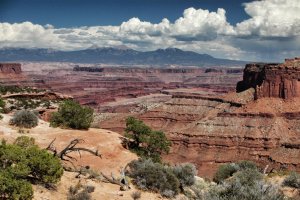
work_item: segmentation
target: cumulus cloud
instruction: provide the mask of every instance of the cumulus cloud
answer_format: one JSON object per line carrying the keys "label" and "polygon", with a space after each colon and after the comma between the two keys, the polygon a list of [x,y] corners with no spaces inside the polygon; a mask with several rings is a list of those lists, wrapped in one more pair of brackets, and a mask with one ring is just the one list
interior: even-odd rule
{"label": "cumulus cloud", "polygon": [[250,36],[275,37],[279,37],[300,36],[300,0],[264,0],[262,1],[257,1],[249,3],[244,4],[246,12],[251,18],[242,22],[237,24],[236,28],[237,34],[244,36]]}
{"label": "cumulus cloud", "polygon": [[29,22],[17,23],[13,24],[0,22],[0,47],[26,47],[51,48],[63,50],[70,50],[83,49],[95,45],[102,47],[107,46],[125,45],[136,50],[153,50],[159,48],[175,47],[187,50],[192,50],[201,53],[207,53],[217,57],[236,59],[253,60],[280,60],[288,55],[293,56],[300,56],[300,51],[298,48],[300,41],[300,0],[261,0],[243,4],[245,11],[250,18],[234,25],[229,23],[226,17],[226,11],[220,8],[215,11],[191,8],[184,10],[183,15],[172,23],[166,18],[155,24],[146,21],[142,21],[138,18],[134,17],[125,22],[121,23],[120,26],[98,26],[67,28],[56,28],[48,24],[43,26]]}
{"label": "cumulus cloud", "polygon": [[172,29],[171,34],[177,38],[184,40],[185,37],[188,40],[210,40],[215,39],[219,35],[233,34],[234,32],[233,28],[227,21],[225,16],[226,12],[225,10],[220,8],[215,12],[210,12],[206,10],[190,8],[184,11],[183,16],[176,20],[174,24],[172,25]]}

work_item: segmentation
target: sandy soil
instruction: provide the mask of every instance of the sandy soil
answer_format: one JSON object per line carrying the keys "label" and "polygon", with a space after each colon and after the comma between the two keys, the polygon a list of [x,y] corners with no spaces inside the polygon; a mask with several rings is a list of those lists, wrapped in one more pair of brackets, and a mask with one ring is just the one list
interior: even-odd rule
{"label": "sandy soil", "polygon": [[[40,120],[38,126],[29,130],[25,130],[25,134],[18,133],[18,128],[8,125],[11,116],[3,114],[3,118],[0,122],[0,139],[4,138],[9,142],[13,142],[13,140],[19,136],[24,135],[35,138],[37,144],[43,148],[48,146],[51,141],[56,138],[54,145],[57,149],[61,149],[69,143],[74,138],[79,138],[84,140],[85,142],[79,145],[82,147],[87,147],[93,149],[98,149],[102,155],[102,159],[89,154],[83,153],[81,159],[78,154],[73,154],[79,161],[75,163],[79,166],[84,166],[88,165],[96,171],[100,171],[107,175],[111,175],[112,172],[115,177],[118,177],[120,168],[124,167],[129,162],[137,158],[136,155],[123,148],[121,144],[120,135],[117,133],[102,129],[90,129],[86,131],[71,130],[56,128],[51,128],[47,122]],[[132,192],[136,190],[134,188],[128,191],[120,191],[119,185],[117,185],[89,180],[84,177],[76,178],[77,173],[65,172],[60,182],[58,183],[56,191],[52,191],[38,185],[34,185],[34,200],[66,200],[69,187],[76,184],[80,181],[81,183],[95,186],[95,191],[92,195],[93,199],[98,200],[126,200],[132,199],[131,196]],[[154,193],[142,192],[142,199],[162,199],[159,195]]]}

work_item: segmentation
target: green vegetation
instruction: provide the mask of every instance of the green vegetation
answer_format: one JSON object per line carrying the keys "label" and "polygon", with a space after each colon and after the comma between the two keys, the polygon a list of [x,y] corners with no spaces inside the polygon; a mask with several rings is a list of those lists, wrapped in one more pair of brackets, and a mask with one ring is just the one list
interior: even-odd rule
{"label": "green vegetation", "polygon": [[93,109],[90,108],[85,106],[82,106],[78,103],[74,101],[70,100],[65,100],[67,101],[62,102],[59,107],[58,112],[53,113],[51,118],[50,121],[50,126],[55,127],[69,128],[76,129],[88,129],[90,126],[93,120]]}
{"label": "green vegetation", "polygon": [[137,200],[141,198],[141,192],[140,191],[136,191],[132,193],[131,196],[133,200]]}
{"label": "green vegetation", "polygon": [[33,198],[33,191],[30,182],[40,183],[45,184],[53,184],[57,183],[60,179],[63,173],[63,169],[59,159],[46,151],[41,149],[36,145],[34,143],[34,139],[23,136],[16,139],[14,144],[7,144],[4,140],[0,144],[0,197],[4,199],[17,200],[27,200]]}
{"label": "green vegetation", "polygon": [[[7,104],[7,108],[5,108],[10,110],[19,109],[35,109],[39,107],[43,107],[48,108],[51,104],[54,101],[38,98],[40,97],[34,97],[34,98],[26,96],[11,96],[6,99]],[[44,92],[47,90],[36,89],[29,87],[9,86],[2,86],[4,85],[0,86],[0,94],[2,95],[11,94],[36,93]],[[0,101],[0,108],[1,106],[1,99]]]}
{"label": "green vegetation", "polygon": [[[175,166],[170,166],[154,162],[150,159],[141,159],[130,162],[129,165],[128,176],[132,178],[135,185],[140,189],[149,191],[158,192],[163,196],[169,198],[173,198],[181,191],[188,199],[197,200],[277,200],[283,200],[284,196],[277,186],[270,183],[264,177],[253,162],[249,161],[241,161],[236,163],[232,163],[220,166],[220,167],[217,173],[220,174],[224,173],[221,180],[216,185],[205,181],[202,179],[195,179],[197,172],[195,166],[188,163]],[[131,198],[135,198],[134,193]],[[294,183],[295,178],[292,178]]]}
{"label": "green vegetation", "polygon": [[0,85],[0,94],[6,95],[8,93],[12,93],[10,94],[15,93],[37,93],[45,91],[45,90],[30,88],[32,87],[20,87],[15,85],[9,86]]}
{"label": "green vegetation", "polygon": [[252,199],[263,200],[283,200],[284,198],[283,194],[279,190],[277,186],[271,184],[266,182],[263,178],[263,174],[262,174],[256,169],[246,168],[248,169],[241,169],[236,173],[231,178],[224,181],[220,184],[212,188],[204,195],[207,200],[219,199],[226,200],[248,200]]}
{"label": "green vegetation", "polygon": [[39,107],[49,108],[52,102],[54,103],[56,102],[48,100],[40,99],[33,99],[29,97],[13,97],[13,99],[10,99],[8,100],[11,105],[11,110],[16,109],[35,109]]}
{"label": "green vegetation", "polygon": [[0,113],[2,113],[4,108],[5,108],[6,103],[5,102],[1,97],[0,99]]}
{"label": "green vegetation", "polygon": [[69,189],[69,191],[68,195],[67,200],[90,200],[92,199],[90,193],[94,192],[95,188],[94,186],[88,186],[90,185],[84,186],[79,183],[75,186],[71,186]]}
{"label": "green vegetation", "polygon": [[226,179],[230,177],[235,173],[239,171],[248,169],[257,170],[257,167],[255,163],[251,161],[240,161],[236,163],[234,163],[224,164],[220,166],[215,174],[213,179],[216,183],[220,183]]}
{"label": "green vegetation", "polygon": [[286,186],[295,188],[300,189],[300,174],[296,173],[297,172],[292,172],[291,174],[284,179],[283,186]]}
{"label": "green vegetation", "polygon": [[238,168],[238,167],[235,163],[232,163],[228,164],[224,164],[220,166],[214,176],[213,180],[217,183],[219,183],[226,179],[230,177],[236,172],[237,172]]}
{"label": "green vegetation", "polygon": [[154,160],[152,161],[159,162],[160,162],[162,153],[168,153],[171,145],[171,142],[170,142],[162,131],[154,131],[149,127],[146,125],[141,121],[132,117],[130,117],[126,119],[126,127],[125,132],[126,130],[125,136],[131,140],[128,144],[129,149],[133,151],[143,158],[150,158]]}
{"label": "green vegetation", "polygon": [[178,179],[182,188],[184,187],[191,186],[195,183],[195,176],[197,175],[197,171],[195,166],[193,164],[189,163],[185,163],[183,164],[174,166],[172,169],[173,172]]}
{"label": "green vegetation", "polygon": [[170,168],[163,165],[159,163],[155,163],[150,159],[146,160],[141,159],[133,161],[129,164],[130,170],[129,176],[134,178],[134,182],[137,186],[139,188],[143,190],[147,190],[159,192],[162,196],[169,197],[173,197],[179,193],[179,188],[180,184],[177,178]]}
{"label": "green vegetation", "polygon": [[[6,103],[4,102],[2,98],[0,98],[0,113],[3,113],[4,112]],[[2,114],[1,116],[0,114],[0,121],[3,117]]]}
{"label": "green vegetation", "polygon": [[195,177],[197,172],[195,166],[189,163],[181,164],[183,165],[178,165],[173,167],[158,163],[153,162],[151,159],[141,159],[133,161],[129,164],[130,171],[129,169],[129,176],[134,179],[134,182],[139,189],[159,192],[162,196],[169,197],[167,198],[173,197],[178,194],[183,187],[190,186],[195,183]]}
{"label": "green vegetation", "polygon": [[190,199],[220,200],[283,200],[284,196],[277,186],[267,182],[262,173],[258,169],[254,163],[250,161],[241,161],[241,162],[226,164],[220,166],[217,172],[215,177],[218,177],[218,185],[211,185],[205,189],[199,185],[199,187],[195,185],[192,187],[193,195],[189,194],[190,196],[194,196]]}
{"label": "green vegetation", "polygon": [[14,115],[10,121],[10,124],[22,128],[32,128],[38,125],[38,118],[33,112],[26,110],[20,110],[22,111],[17,111]]}
{"label": "green vegetation", "polygon": [[14,144],[22,148],[26,149],[35,145],[35,139],[30,137],[25,136],[21,136],[17,138],[16,139],[13,144]]}

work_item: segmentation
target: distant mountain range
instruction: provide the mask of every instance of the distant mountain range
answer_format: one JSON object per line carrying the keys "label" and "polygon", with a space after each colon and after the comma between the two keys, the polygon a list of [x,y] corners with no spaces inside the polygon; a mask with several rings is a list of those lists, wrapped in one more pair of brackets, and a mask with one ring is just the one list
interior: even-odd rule
{"label": "distant mountain range", "polygon": [[58,62],[90,63],[101,63],[121,65],[140,65],[163,66],[172,65],[195,66],[242,66],[247,62],[243,61],[215,58],[207,54],[200,54],[190,51],[185,51],[175,48],[160,49],[153,51],[142,52],[126,48],[120,48],[106,47],[104,48],[89,48],[84,50],[70,51],[62,51],[50,49],[36,49],[14,48],[6,48],[0,49],[0,62],[25,61],[35,61]]}

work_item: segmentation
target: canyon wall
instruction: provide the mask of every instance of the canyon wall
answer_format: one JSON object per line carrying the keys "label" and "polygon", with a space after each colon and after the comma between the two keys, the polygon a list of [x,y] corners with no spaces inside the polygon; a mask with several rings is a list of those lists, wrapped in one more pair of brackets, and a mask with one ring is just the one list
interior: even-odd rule
{"label": "canyon wall", "polygon": [[0,63],[0,73],[5,74],[20,74],[22,72],[21,68],[21,64],[19,63]]}
{"label": "canyon wall", "polygon": [[294,59],[288,59],[282,64],[247,64],[244,71],[243,81],[239,82],[237,86],[237,92],[240,92],[252,87],[255,88],[255,98],[257,99],[265,97],[273,97],[277,98],[290,99],[294,97],[300,97],[300,58],[296,58]]}
{"label": "canyon wall", "polygon": [[[197,93],[186,90],[175,91],[171,90],[164,91],[165,94],[172,95],[172,99],[142,113],[130,114],[144,121],[154,129],[164,131],[172,142],[171,153],[163,156],[165,160],[172,163],[189,162],[196,164],[200,176],[211,178],[221,164],[244,160],[251,160],[257,163],[262,169],[266,168],[268,172],[276,170],[294,170],[300,172],[300,117],[299,78],[299,59],[288,60],[283,64],[250,64],[245,66],[243,82],[238,83],[239,93],[229,93],[224,95],[216,94]],[[100,127],[118,131],[122,133],[125,127],[125,119],[128,115],[123,114],[100,122]],[[207,70],[207,72],[217,72],[214,70]]]}
{"label": "canyon wall", "polygon": [[26,76],[24,75],[22,71],[21,64],[19,63],[0,63],[0,84],[5,85],[21,85],[24,83],[26,84],[28,80]]}
{"label": "canyon wall", "polygon": [[218,70],[207,70],[203,68],[187,67],[160,68],[129,66],[108,66],[82,65],[64,63],[23,63],[24,74],[28,75],[28,82],[23,84],[53,91],[73,96],[77,100],[82,104],[91,106],[99,110],[104,104],[122,99],[134,98],[152,94],[157,94],[167,89],[188,88],[202,88],[205,90],[211,89],[221,93],[229,91],[234,91],[236,82],[242,79],[241,69],[237,68],[223,68],[219,67]]}

